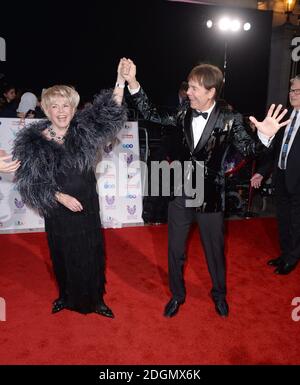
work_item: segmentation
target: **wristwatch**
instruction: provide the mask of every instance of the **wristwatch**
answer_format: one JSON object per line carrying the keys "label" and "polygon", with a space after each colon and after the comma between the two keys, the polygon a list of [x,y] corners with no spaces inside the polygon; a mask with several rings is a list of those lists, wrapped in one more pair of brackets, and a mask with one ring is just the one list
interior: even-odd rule
{"label": "wristwatch", "polygon": [[122,84],[122,83],[117,82],[115,86],[118,88],[125,88],[125,83]]}

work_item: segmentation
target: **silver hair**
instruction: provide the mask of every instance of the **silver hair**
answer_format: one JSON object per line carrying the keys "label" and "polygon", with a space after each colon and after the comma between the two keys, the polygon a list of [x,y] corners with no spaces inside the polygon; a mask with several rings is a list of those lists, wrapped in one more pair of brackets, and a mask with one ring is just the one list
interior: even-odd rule
{"label": "silver hair", "polygon": [[295,77],[290,79],[290,83],[293,83],[295,81],[300,81],[300,74],[297,74]]}

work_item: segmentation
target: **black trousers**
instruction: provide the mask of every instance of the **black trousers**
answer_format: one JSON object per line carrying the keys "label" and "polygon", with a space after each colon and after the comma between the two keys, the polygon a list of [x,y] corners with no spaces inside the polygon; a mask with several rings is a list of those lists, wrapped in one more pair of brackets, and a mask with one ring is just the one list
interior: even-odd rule
{"label": "black trousers", "polygon": [[187,239],[191,223],[196,219],[204,248],[206,260],[212,283],[212,288],[211,293],[214,300],[224,299],[226,294],[225,271],[224,240],[224,221],[223,212],[211,213],[204,213],[198,212],[193,208],[189,208],[185,207],[185,197],[176,197],[173,201],[169,203],[168,214],[168,256],[169,278],[169,285],[173,298],[184,302],[186,293],[184,282],[183,271],[184,264],[186,257],[185,252]]}
{"label": "black trousers", "polygon": [[275,185],[276,200],[277,216],[279,228],[279,238],[281,250],[281,254],[284,260],[289,263],[297,263],[300,259],[300,193],[289,193],[286,186],[285,175],[285,171],[278,168]]}

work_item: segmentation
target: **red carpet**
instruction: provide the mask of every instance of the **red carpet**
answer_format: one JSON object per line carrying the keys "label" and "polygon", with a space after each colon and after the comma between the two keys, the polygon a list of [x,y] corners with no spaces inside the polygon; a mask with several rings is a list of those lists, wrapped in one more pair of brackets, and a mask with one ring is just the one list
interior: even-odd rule
{"label": "red carpet", "polygon": [[209,294],[210,282],[197,231],[192,232],[188,249],[188,260],[186,271],[187,300],[175,318],[165,319],[162,315],[163,308],[169,297],[167,285],[167,226],[130,228],[105,231],[107,258],[107,290],[106,301],[117,317],[112,320],[93,314],[85,316],[69,311],[63,311],[55,315],[51,315],[51,302],[57,295],[44,233],[0,235],[1,250],[0,269],[0,296],[6,299],[7,317],[6,322],[0,322],[0,364],[300,364],[300,323],[291,319],[292,299],[300,295],[300,266],[288,276],[276,276],[266,264],[267,256],[274,257],[278,255],[277,228],[274,219],[255,219],[227,222],[227,236],[226,247],[228,270],[228,300],[230,308],[229,319],[222,319],[216,314]]}

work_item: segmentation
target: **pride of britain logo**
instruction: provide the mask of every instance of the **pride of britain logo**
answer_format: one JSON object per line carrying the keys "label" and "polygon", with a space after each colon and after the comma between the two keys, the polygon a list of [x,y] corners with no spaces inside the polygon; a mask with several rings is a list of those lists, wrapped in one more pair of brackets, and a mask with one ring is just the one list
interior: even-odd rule
{"label": "pride of britain logo", "polygon": [[22,209],[24,206],[24,202],[22,200],[18,200],[16,197],[14,201],[16,207],[19,209]]}
{"label": "pride of britain logo", "polygon": [[113,195],[111,196],[105,195],[105,200],[107,205],[111,206],[115,204],[115,196]]}
{"label": "pride of britain logo", "polygon": [[15,198],[14,200],[14,204],[16,208],[15,208],[14,212],[15,214],[19,214],[23,213],[22,214],[26,212],[26,207],[24,201],[21,199]]}
{"label": "pride of britain logo", "polygon": [[127,165],[131,164],[133,160],[133,154],[129,154],[131,155],[126,155],[126,159]]}
{"label": "pride of britain logo", "polygon": [[134,215],[136,212],[136,205],[133,205],[132,207],[128,205],[127,206],[127,211],[130,215]]}

